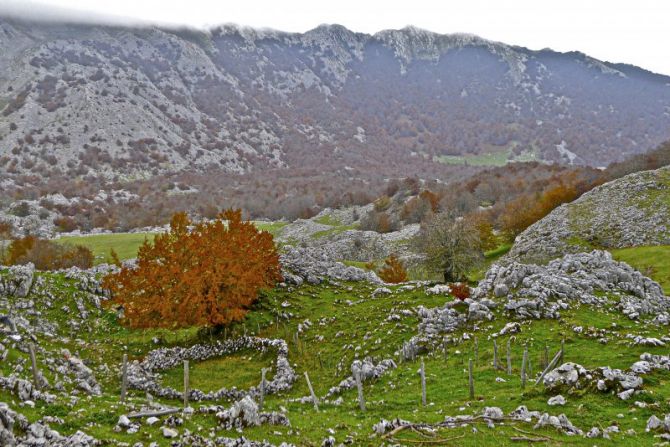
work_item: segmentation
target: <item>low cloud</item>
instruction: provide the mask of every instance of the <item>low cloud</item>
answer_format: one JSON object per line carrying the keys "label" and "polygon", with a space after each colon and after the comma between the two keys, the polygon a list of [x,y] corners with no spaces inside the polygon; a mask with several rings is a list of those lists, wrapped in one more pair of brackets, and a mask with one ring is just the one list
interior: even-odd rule
{"label": "low cloud", "polygon": [[159,25],[164,26],[169,24],[146,21],[137,18],[102,14],[93,11],[79,10],[60,7],[27,0],[0,0],[0,18],[12,19],[24,21],[48,23],[89,24],[137,26]]}

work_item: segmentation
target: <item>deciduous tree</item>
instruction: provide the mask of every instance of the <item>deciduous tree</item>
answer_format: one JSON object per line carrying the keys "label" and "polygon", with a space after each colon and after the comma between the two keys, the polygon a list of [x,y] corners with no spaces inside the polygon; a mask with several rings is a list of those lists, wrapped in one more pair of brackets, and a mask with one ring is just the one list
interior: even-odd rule
{"label": "deciduous tree", "polygon": [[466,220],[461,218],[453,218],[449,213],[439,213],[422,226],[418,241],[426,256],[428,268],[443,275],[445,282],[455,282],[465,280],[468,273],[482,262],[483,254],[477,229]]}
{"label": "deciduous tree", "polygon": [[123,305],[126,322],[130,327],[166,327],[170,328],[196,326],[214,327],[241,320],[257,298],[261,289],[272,287],[281,279],[279,256],[271,234],[265,231],[259,231],[251,222],[243,221],[240,211],[229,210],[222,213],[212,222],[192,223],[185,213],[177,213],[172,218],[169,232],[157,235],[152,242],[146,240],[139,250],[136,268],[123,266],[120,271],[105,277],[104,284],[112,293],[112,305]]}
{"label": "deciduous tree", "polygon": [[385,264],[378,273],[379,277],[385,282],[390,283],[400,283],[408,280],[407,272],[402,261],[394,254],[392,254],[385,259]]}

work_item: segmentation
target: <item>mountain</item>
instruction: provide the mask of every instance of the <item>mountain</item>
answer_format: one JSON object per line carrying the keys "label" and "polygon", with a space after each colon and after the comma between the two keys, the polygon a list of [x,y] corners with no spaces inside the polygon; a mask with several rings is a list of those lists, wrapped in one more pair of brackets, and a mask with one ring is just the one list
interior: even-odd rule
{"label": "mountain", "polygon": [[600,186],[588,192],[575,201],[561,206],[542,219],[531,226],[517,237],[506,259],[528,263],[544,262],[562,256],[567,253],[576,253],[596,249],[610,249],[643,246],[670,245],[670,166],[658,169],[631,174]]}
{"label": "mountain", "polygon": [[337,25],[321,26],[302,34],[224,26],[206,31],[89,25],[32,23],[0,18],[0,171],[3,176],[34,174],[42,178],[54,175],[144,178],[164,172],[218,170],[236,174],[270,169],[311,168],[324,172],[385,169],[404,175],[419,175],[427,170],[420,164],[477,160],[537,159],[544,161],[599,166],[651,148],[670,137],[670,78],[632,66],[602,62],[577,52],[534,51],[463,34],[441,35],[411,27],[368,35],[354,32]]}

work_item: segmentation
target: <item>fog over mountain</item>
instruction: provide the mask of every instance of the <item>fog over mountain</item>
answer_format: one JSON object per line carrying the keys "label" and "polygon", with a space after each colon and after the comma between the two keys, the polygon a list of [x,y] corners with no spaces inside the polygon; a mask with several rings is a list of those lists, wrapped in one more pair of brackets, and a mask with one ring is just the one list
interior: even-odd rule
{"label": "fog over mountain", "polygon": [[420,175],[420,164],[442,162],[461,155],[466,160],[482,156],[600,166],[650,149],[670,137],[670,78],[630,65],[605,63],[578,52],[534,51],[465,34],[442,35],[411,27],[368,34],[356,33],[338,25],[321,26],[302,34],[227,25],[206,31],[161,28],[29,22],[8,17],[0,20],[0,175],[7,176],[31,173],[47,177],[53,174],[140,177],[182,170],[221,170],[240,173],[301,167],[332,171],[369,170],[382,166],[404,175]]}

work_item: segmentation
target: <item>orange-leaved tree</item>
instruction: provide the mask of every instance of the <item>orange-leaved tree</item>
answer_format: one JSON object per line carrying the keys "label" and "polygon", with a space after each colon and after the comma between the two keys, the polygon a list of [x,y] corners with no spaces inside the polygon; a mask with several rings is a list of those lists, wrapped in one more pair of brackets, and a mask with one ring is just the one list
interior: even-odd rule
{"label": "orange-leaved tree", "polygon": [[507,203],[504,211],[500,217],[501,225],[504,233],[506,233],[511,240],[531,225],[546,216],[554,209],[562,204],[570,202],[576,199],[583,191],[579,189],[574,185],[561,183],[546,190],[540,194],[533,196],[523,195]]}
{"label": "orange-leaved tree", "polygon": [[385,264],[383,268],[378,272],[379,277],[386,283],[399,283],[407,281],[408,277],[407,272],[402,262],[395,254],[391,254],[390,256],[385,259]]}
{"label": "orange-leaved tree", "polygon": [[281,278],[279,256],[271,234],[265,231],[259,231],[251,222],[243,221],[239,210],[227,210],[217,216],[216,220],[210,222],[192,223],[185,213],[177,213],[172,218],[169,232],[157,235],[151,243],[147,239],[139,249],[136,267],[123,266],[119,272],[106,276],[104,284],[112,293],[110,304],[123,306],[125,323],[134,328],[159,327],[173,328],[196,326],[215,327],[241,320],[249,308],[257,299],[261,289],[273,287]]}
{"label": "orange-leaved tree", "polygon": [[70,267],[89,268],[93,266],[94,256],[90,249],[86,247],[78,245],[60,244],[49,240],[41,239],[29,235],[23,238],[13,240],[9,245],[6,258],[4,261],[7,265],[12,265],[33,263],[36,269],[41,270],[54,270],[70,268]]}

